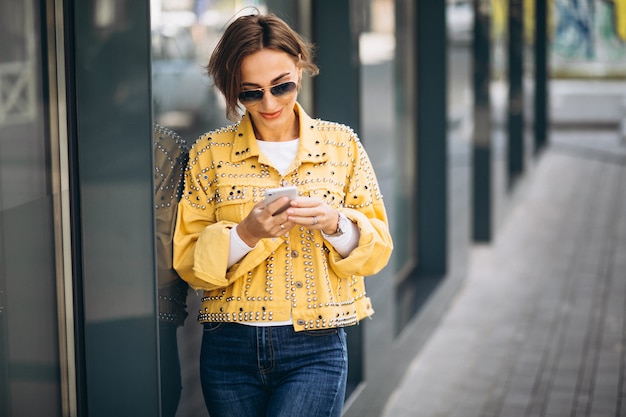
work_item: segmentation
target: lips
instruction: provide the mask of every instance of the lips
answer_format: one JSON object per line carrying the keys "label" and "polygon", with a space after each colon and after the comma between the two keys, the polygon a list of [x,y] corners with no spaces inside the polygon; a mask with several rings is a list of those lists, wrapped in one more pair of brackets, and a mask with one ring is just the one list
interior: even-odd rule
{"label": "lips", "polygon": [[282,112],[282,110],[277,111],[272,113],[267,113],[259,112],[259,113],[263,118],[268,119],[274,119],[278,117],[279,117]]}

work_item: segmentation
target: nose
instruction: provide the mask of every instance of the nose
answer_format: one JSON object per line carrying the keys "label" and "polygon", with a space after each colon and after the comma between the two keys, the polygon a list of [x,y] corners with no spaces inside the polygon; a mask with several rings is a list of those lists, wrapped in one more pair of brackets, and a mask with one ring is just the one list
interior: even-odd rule
{"label": "nose", "polygon": [[264,108],[272,108],[275,103],[276,103],[277,99],[272,93],[271,93],[269,88],[264,89],[264,94],[260,104]]}

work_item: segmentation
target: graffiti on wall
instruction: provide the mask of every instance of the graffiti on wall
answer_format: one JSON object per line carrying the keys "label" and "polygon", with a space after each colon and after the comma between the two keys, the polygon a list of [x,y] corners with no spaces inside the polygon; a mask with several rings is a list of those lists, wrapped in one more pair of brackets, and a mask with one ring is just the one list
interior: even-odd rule
{"label": "graffiti on wall", "polygon": [[[626,77],[626,0],[550,0],[548,14],[550,59],[554,76],[593,76],[598,77],[609,76]],[[491,0],[492,24],[492,34],[495,46],[494,59],[502,61],[498,67],[503,70],[505,47],[507,36],[508,4],[510,0]],[[526,43],[530,46],[534,43],[535,8],[539,4],[546,4],[539,0],[524,0],[524,29]]]}
{"label": "graffiti on wall", "polygon": [[552,5],[553,22],[552,27],[552,53],[562,61],[581,61],[607,63],[623,61],[626,57],[626,0],[553,0]]}

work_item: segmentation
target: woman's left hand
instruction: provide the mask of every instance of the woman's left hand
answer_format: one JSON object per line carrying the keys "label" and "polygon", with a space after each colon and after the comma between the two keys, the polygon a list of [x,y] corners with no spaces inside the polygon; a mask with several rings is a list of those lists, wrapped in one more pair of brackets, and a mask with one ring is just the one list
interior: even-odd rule
{"label": "woman's left hand", "polygon": [[327,204],[321,199],[312,197],[299,197],[291,201],[291,206],[287,211],[289,222],[305,226],[311,229],[321,230],[328,235],[334,234],[337,230],[339,215],[338,211]]}

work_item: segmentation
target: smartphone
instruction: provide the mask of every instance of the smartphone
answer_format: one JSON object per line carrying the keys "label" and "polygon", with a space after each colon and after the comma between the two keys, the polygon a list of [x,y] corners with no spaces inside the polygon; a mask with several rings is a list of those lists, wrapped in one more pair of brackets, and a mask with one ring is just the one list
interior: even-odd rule
{"label": "smartphone", "polygon": [[[266,189],[265,196],[265,204],[266,206],[271,203],[284,196],[288,196],[290,201],[297,197],[297,188],[294,186],[285,186],[287,187],[274,188]],[[289,207],[289,202],[277,210],[274,215],[280,214]]]}

